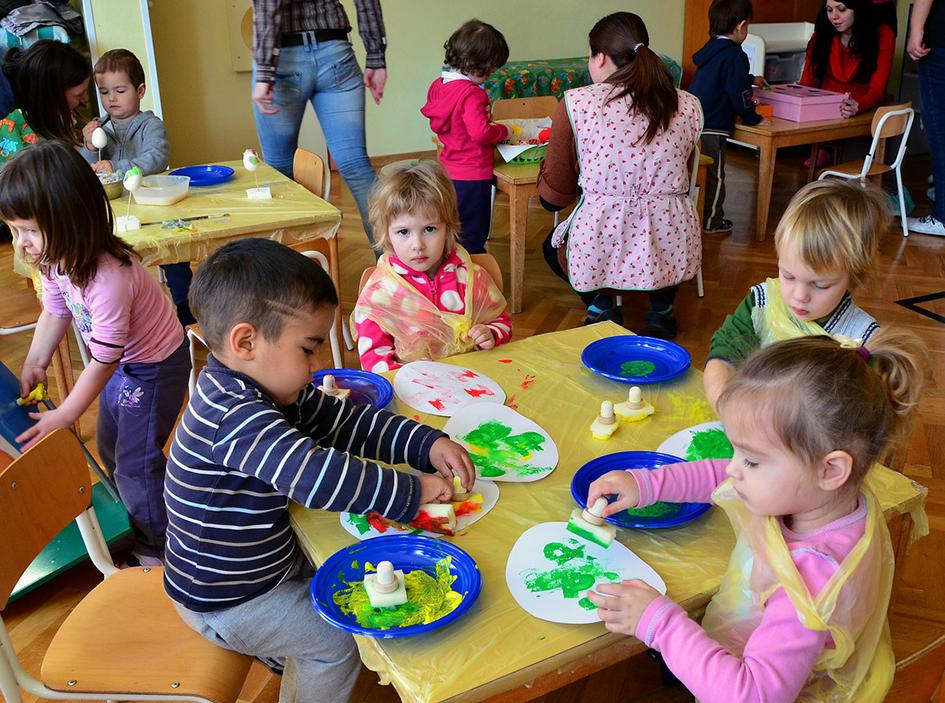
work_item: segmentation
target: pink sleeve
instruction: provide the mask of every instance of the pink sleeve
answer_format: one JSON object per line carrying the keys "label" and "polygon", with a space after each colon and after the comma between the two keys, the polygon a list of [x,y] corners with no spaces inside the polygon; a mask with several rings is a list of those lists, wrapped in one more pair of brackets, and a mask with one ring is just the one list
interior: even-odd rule
{"label": "pink sleeve", "polygon": [[[645,644],[660,651],[667,665],[701,703],[725,703],[735,700],[742,702],[788,703],[796,700],[823,649],[828,643],[828,632],[805,629],[798,618],[797,612],[783,589],[779,589],[767,600],[761,622],[748,639],[741,657],[736,656],[710,637],[679,605],[663,596],[649,604],[637,626],[635,635]],[[818,593],[836,569],[836,562],[820,553],[803,552],[792,556],[811,593]]]}
{"label": "pink sleeve", "polygon": [[470,136],[473,141],[481,144],[492,145],[504,140],[508,134],[508,128],[503,125],[490,123],[488,95],[483,91],[477,90],[468,94],[462,105],[462,113],[463,121]]}
{"label": "pink sleeve", "polygon": [[73,316],[71,312],[68,308],[58,284],[52,279],[43,275],[41,276],[42,286],[42,301],[43,309],[58,318],[63,319]]}
{"label": "pink sleeve", "polygon": [[128,343],[131,321],[131,305],[134,297],[132,269],[127,266],[100,266],[95,278],[86,287],[84,291],[85,302],[91,316],[91,332],[89,338],[89,353],[92,358],[102,363],[114,363],[120,360]]}
{"label": "pink sleeve", "polygon": [[379,373],[389,370],[400,368],[401,364],[396,359],[394,343],[394,338],[386,333],[374,320],[366,319],[356,325],[360,362],[363,370]]}
{"label": "pink sleeve", "polygon": [[507,312],[503,312],[498,318],[486,325],[494,334],[497,346],[511,341],[512,335],[512,322],[510,316]]}
{"label": "pink sleeve", "polygon": [[628,471],[637,483],[639,494],[638,504],[633,507],[644,507],[659,501],[676,502],[711,502],[711,496],[716,487],[727,479],[726,470],[729,460],[702,460],[698,461],[669,465],[654,470],[638,469]]}

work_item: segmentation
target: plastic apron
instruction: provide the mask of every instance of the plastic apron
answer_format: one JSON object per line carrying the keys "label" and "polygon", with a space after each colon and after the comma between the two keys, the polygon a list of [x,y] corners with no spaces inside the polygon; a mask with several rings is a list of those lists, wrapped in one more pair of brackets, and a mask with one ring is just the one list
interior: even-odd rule
{"label": "plastic apron", "polygon": [[780,281],[775,278],[768,278],[765,283],[768,301],[766,306],[752,308],[752,318],[754,327],[762,348],[779,341],[808,336],[830,336],[839,342],[842,346],[855,348],[861,346],[862,340],[839,334],[829,334],[819,323],[799,319],[785,303],[780,290]]}
{"label": "plastic apron", "polygon": [[741,656],[748,638],[760,623],[767,599],[779,588],[783,588],[796,609],[800,621],[808,630],[829,630],[830,637],[797,701],[872,703],[883,700],[892,682],[895,665],[886,617],[893,577],[894,558],[890,539],[878,501],[868,489],[863,490],[868,505],[864,535],[847,556],[816,598],[811,596],[791,557],[777,519],[754,515],[737,495],[730,479],[721,484],[713,494],[713,501],[726,512],[736,533],[736,545],[719,591],[708,605],[702,624],[707,633],[737,656]]}
{"label": "plastic apron", "polygon": [[396,356],[403,363],[423,359],[438,359],[470,351],[476,346],[466,335],[474,325],[492,322],[506,309],[506,301],[488,273],[483,268],[472,262],[468,253],[463,247],[456,246],[456,254],[465,263],[466,271],[457,268],[456,273],[461,283],[465,283],[464,312],[457,313],[441,310],[391,267],[388,254],[382,256],[360,295],[356,307],[358,315],[374,321],[383,331],[394,339]]}

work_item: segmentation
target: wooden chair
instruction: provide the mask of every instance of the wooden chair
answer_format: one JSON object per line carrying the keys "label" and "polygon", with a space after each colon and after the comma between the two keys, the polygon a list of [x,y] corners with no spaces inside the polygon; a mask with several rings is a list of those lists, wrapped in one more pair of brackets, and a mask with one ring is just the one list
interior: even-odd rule
{"label": "wooden chair", "polygon": [[[896,176],[901,224],[904,237],[908,237],[908,230],[901,171],[901,166],[907,147],[908,140],[914,119],[914,111],[910,102],[877,108],[871,126],[872,142],[864,159],[848,162],[831,167],[821,172],[818,181],[827,177],[833,177],[851,180],[858,180],[864,187],[869,179],[894,170]],[[901,135],[899,148],[892,164],[874,163],[874,156],[881,141]]]}
{"label": "wooden chair", "polygon": [[295,150],[293,162],[293,180],[301,185],[311,192],[327,201],[329,200],[331,181],[330,170],[326,168],[323,159],[317,154],[300,147]]}
{"label": "wooden chair", "polygon": [[7,703],[22,703],[21,689],[31,696],[47,699],[113,700],[134,698],[140,700],[196,700],[224,703],[236,701],[253,658],[214,645],[184,624],[164,590],[162,567],[142,567],[117,570],[111,562],[94,509],[90,507],[91,487],[87,466],[77,440],[65,430],[56,430],[0,472],[0,613],[3,609],[18,578],[50,539],[75,520],[93,563],[105,577],[68,615],[44,654],[39,679],[30,675],[22,668],[6,628],[0,618],[0,689]]}

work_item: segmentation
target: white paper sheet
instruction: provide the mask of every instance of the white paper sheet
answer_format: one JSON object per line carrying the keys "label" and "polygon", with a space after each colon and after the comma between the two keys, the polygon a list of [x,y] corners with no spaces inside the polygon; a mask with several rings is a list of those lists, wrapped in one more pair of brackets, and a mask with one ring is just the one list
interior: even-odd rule
{"label": "white paper sheet", "polygon": [[509,407],[492,404],[476,404],[466,406],[454,414],[443,428],[453,440],[466,447],[477,469],[477,475],[490,480],[516,482],[529,482],[538,480],[548,475],[557,465],[559,457],[557,446],[545,430],[534,422]]}
{"label": "white paper sheet", "polygon": [[393,385],[396,395],[403,403],[422,412],[450,417],[461,407],[474,403],[502,404],[507,396],[498,384],[487,376],[463,367],[432,361],[415,361],[405,365],[398,370],[394,378]]}
{"label": "white paper sheet", "polygon": [[618,583],[624,580],[641,579],[662,593],[666,592],[665,584],[659,575],[635,554],[616,540],[606,549],[578,537],[566,529],[566,522],[549,522],[533,526],[521,535],[510,552],[506,568],[506,578],[509,589],[518,604],[531,615],[547,621],[570,624],[581,624],[599,622],[596,606],[586,598],[586,593],[600,583]]}
{"label": "white paper sheet", "polygon": [[497,120],[497,123],[518,126],[522,131],[507,142],[497,144],[497,148],[504,161],[508,162],[528,150],[542,145],[540,144],[521,143],[538,138],[538,133],[544,129],[551,127],[552,121],[550,117],[542,118],[514,118]]}

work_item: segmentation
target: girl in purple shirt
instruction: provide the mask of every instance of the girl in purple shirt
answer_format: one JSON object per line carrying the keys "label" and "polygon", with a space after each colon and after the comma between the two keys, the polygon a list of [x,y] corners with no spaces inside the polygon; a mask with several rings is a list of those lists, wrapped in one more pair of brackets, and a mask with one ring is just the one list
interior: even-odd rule
{"label": "girl in purple shirt", "polygon": [[133,248],[113,234],[113,215],[101,183],[75,149],[64,141],[52,140],[17,154],[0,172],[0,216],[11,228],[18,254],[40,268],[44,306],[19,380],[24,396],[45,378],[51,358],[73,319],[93,359],[77,379],[73,389],[56,410],[30,414],[37,423],[17,438],[25,450],[56,429],[71,426],[99,396],[97,440],[100,457],[112,474],[121,497],[131,517],[137,540],[132,562],[154,565],[163,558],[167,518],[162,495],[166,461],[162,451],[182,405],[190,368],[189,352],[172,304],[140,262]]}
{"label": "girl in purple shirt", "polygon": [[608,630],[634,636],[660,652],[669,668],[702,703],[822,701],[880,703],[891,685],[895,667],[886,618],[893,576],[893,553],[882,510],[870,487],[869,470],[890,445],[903,438],[928,372],[928,354],[914,335],[887,329],[872,337],[867,347],[850,348],[827,336],[797,338],[772,344],[746,360],[720,396],[719,410],[734,451],[732,460],[707,460],[642,470],[608,472],[589,487],[588,504],[603,495],[617,494],[604,515],[659,502],[711,501],[726,512],[737,538],[721,587],[708,606],[701,625],[690,619],[685,609],[640,581],[598,585],[589,595]]}

